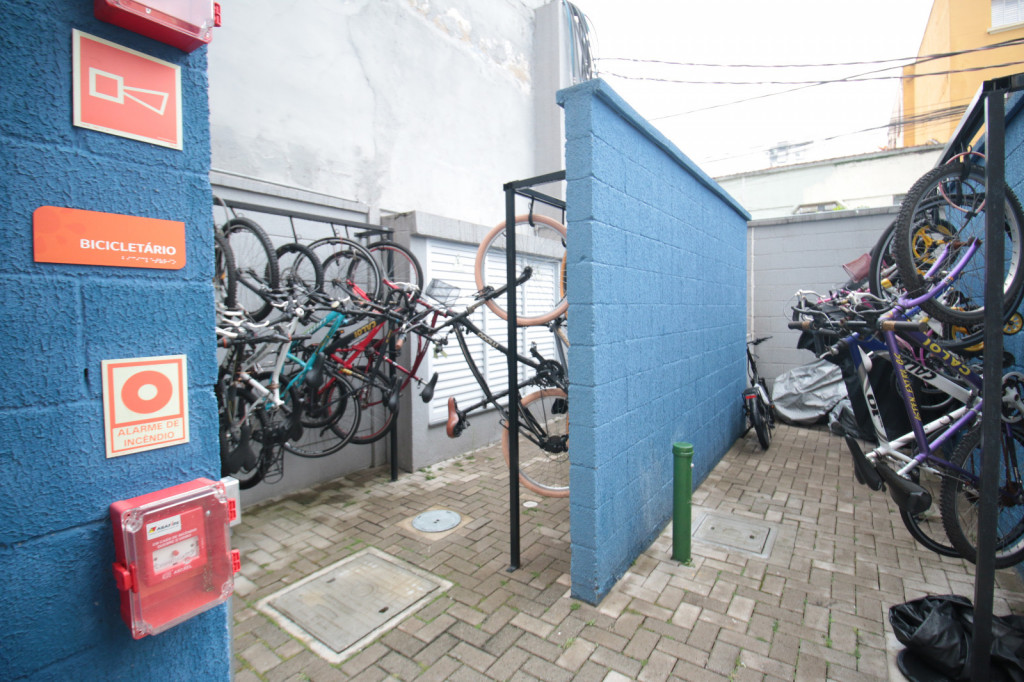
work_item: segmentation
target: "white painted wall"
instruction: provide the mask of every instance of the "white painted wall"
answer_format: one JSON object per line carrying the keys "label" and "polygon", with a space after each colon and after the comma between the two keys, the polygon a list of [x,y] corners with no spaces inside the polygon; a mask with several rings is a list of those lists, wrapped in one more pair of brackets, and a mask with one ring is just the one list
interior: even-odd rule
{"label": "white painted wall", "polygon": [[758,171],[716,178],[722,187],[750,212],[754,220],[791,216],[799,205],[839,201],[849,210],[898,206],[901,196],[906,193],[917,179],[933,167],[941,151],[939,147],[919,147],[910,149],[889,151]]}
{"label": "white painted wall", "polygon": [[[537,73],[560,69],[556,59],[535,55],[534,11],[549,0],[303,0],[249,0],[224,6],[224,20],[208,50],[213,171],[328,195],[367,206],[371,221],[383,212],[417,210],[490,225],[502,219],[502,184],[551,171],[563,142],[545,129],[562,124],[554,100],[559,80],[541,76],[543,91],[536,90]],[[540,138],[557,150],[544,149],[544,167],[536,165]],[[538,120],[535,103],[551,100],[546,115]]]}

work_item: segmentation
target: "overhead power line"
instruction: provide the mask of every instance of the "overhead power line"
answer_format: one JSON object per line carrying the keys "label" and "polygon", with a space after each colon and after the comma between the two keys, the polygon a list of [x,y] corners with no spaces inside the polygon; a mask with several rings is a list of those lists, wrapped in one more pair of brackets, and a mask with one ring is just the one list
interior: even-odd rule
{"label": "overhead power line", "polygon": [[[998,64],[923,73],[883,76],[871,76],[871,72],[841,78],[800,81],[771,81],[765,80],[727,81],[692,80],[674,79],[645,76],[633,76],[611,72],[609,75],[628,80],[637,80],[680,84],[703,85],[801,85],[816,86],[840,83],[847,83],[866,82],[884,80],[909,80],[928,77],[972,72],[996,68],[1000,68],[1024,64],[1024,60]],[[886,70],[899,67],[890,67]]]}
{"label": "overhead power line", "polygon": [[[765,85],[778,84],[797,85],[796,87],[711,105],[672,114],[651,118],[652,121],[662,120],[712,110],[792,93],[810,88],[833,84],[901,79],[905,76],[869,77],[892,69],[918,65],[934,60],[982,51],[1014,46],[1024,44],[1024,37],[974,49],[926,55],[921,57],[870,61],[826,64],[782,65],[783,69],[788,66],[802,67],[843,66],[865,65],[903,61],[916,60],[909,64],[881,68],[841,78],[806,81],[785,81],[769,82],[761,80],[736,82],[732,83],[725,81],[691,81],[629,76],[610,72],[608,75],[629,80],[647,80],[680,84],[705,85]],[[630,61],[669,64],[684,66],[698,66],[736,68],[754,67],[759,68],[771,68],[767,65],[748,65],[706,64],[649,60],[632,60],[625,58],[613,58],[622,61]],[[916,78],[934,75],[947,75],[1020,64],[1024,62],[1010,62],[1005,64],[908,76],[906,78]]]}
{"label": "overhead power line", "polygon": [[[715,68],[812,68],[858,66],[881,64],[896,62],[912,62],[916,64],[928,61],[1024,44],[1024,38],[1017,38],[990,45],[966,50],[918,56],[877,60],[826,63],[769,65],[765,64],[736,64],[685,62],[651,59],[645,59],[621,57],[597,58],[596,61],[620,61],[625,62],[679,66]],[[888,68],[900,68],[911,64],[893,65]]]}

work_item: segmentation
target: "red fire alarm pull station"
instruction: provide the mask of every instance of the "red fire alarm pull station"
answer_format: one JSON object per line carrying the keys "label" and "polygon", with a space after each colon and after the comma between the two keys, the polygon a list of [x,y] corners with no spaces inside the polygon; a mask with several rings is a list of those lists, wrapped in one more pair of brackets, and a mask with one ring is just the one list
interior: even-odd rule
{"label": "red fire alarm pull station", "polygon": [[209,43],[212,38],[212,29],[220,24],[220,5],[212,0],[94,0],[94,11],[96,18],[132,31],[189,52]]}
{"label": "red fire alarm pull station", "polygon": [[113,566],[115,580],[121,596],[121,614],[136,639],[160,633],[227,600],[233,592],[233,576],[239,565],[238,551],[230,549],[229,523],[232,513],[223,483],[201,478],[194,481],[112,504],[110,510],[115,544],[116,560]]}

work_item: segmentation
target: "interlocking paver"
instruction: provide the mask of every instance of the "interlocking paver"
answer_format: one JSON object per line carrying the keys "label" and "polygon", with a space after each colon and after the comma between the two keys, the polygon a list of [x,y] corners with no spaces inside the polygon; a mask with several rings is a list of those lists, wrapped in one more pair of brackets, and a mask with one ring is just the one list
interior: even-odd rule
{"label": "interlocking paver", "polygon": [[[824,429],[780,426],[769,452],[762,452],[751,435],[738,442],[693,494],[695,509],[769,524],[776,532],[774,549],[764,558],[694,541],[689,566],[672,560],[671,523],[598,606],[571,598],[569,501],[522,495],[539,505],[521,516],[521,561],[518,569],[509,573],[508,477],[499,451],[487,449],[390,481],[385,468],[365,471],[243,511],[243,524],[234,530],[233,544],[243,552],[243,566],[231,601],[235,680],[530,680],[901,680],[893,661],[899,647],[886,621],[889,606],[927,594],[958,593],[973,596],[973,567],[958,559],[931,555],[909,538],[888,495],[855,485],[844,443]],[[454,586],[341,664],[326,662],[256,609],[257,601],[369,545],[453,582]],[[462,514],[465,523],[440,538],[410,530],[408,520],[427,509],[450,508]],[[994,613],[1024,613],[1024,589],[1014,570],[997,572]]]}

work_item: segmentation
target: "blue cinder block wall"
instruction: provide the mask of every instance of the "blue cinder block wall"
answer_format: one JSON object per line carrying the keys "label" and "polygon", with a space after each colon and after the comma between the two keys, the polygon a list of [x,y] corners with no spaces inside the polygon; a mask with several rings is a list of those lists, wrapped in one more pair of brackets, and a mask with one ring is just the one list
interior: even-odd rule
{"label": "blue cinder block wall", "polygon": [[[19,680],[198,680],[231,679],[228,609],[222,605],[159,635],[134,641],[119,614],[119,598],[111,572],[114,550],[108,511],[110,503],[201,477],[219,478],[217,419],[212,390],[216,375],[213,328],[211,194],[208,180],[210,151],[205,47],[190,54],[94,19],[91,0],[5,0],[0,33],[0,225],[5,260],[0,277],[0,305],[2,309],[0,373],[0,550],[0,678]],[[77,29],[182,67],[183,152],[72,126],[72,29]],[[186,224],[186,266],[180,271],[33,263],[32,211],[48,205],[180,221]],[[110,459],[105,459],[100,363],[104,359],[187,354],[191,443]]]}
{"label": "blue cinder block wall", "polygon": [[746,292],[746,223],[750,215],[601,80],[593,80],[558,93],[565,112],[568,225],[568,294],[570,302],[570,421],[572,434],[571,503],[573,596],[596,604],[665,527],[672,515],[673,443],[683,441],[694,444],[694,483],[700,484],[742,431],[741,394],[745,384]]}

